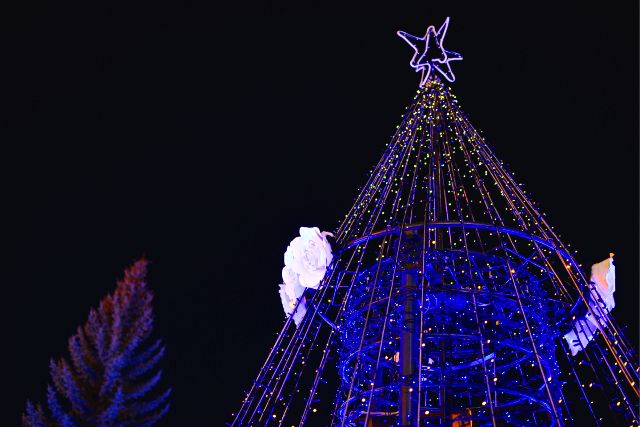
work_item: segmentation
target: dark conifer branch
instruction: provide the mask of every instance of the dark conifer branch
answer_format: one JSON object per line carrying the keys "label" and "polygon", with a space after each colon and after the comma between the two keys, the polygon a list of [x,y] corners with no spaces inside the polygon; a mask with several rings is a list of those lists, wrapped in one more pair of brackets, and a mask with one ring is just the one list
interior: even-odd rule
{"label": "dark conifer branch", "polygon": [[64,358],[49,363],[53,386],[48,386],[47,397],[48,416],[39,404],[35,406],[28,401],[23,416],[23,427],[80,427],[99,426],[104,427],[151,426],[167,413],[169,405],[170,388],[161,393],[155,393],[163,372],[156,367],[164,354],[165,348],[158,339],[148,344],[153,324],[152,304],[153,295],[147,288],[145,280],[148,262],[143,259],[136,262],[125,271],[124,278],[117,283],[116,291],[102,299],[98,308],[91,310],[87,322],[69,340],[68,348],[71,362]]}

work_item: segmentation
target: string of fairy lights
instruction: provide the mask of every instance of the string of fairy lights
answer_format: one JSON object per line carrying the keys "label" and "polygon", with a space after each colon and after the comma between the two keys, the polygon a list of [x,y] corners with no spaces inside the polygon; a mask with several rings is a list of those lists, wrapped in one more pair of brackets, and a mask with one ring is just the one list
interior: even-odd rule
{"label": "string of fairy lights", "polygon": [[[393,208],[392,207],[392,211],[398,210]],[[396,202],[399,198],[397,197],[395,198]],[[398,191],[396,191],[396,194],[398,194]],[[433,178],[431,180],[433,183]]]}
{"label": "string of fairy lights", "polygon": [[[412,425],[476,422],[480,425],[572,425],[590,421],[595,425],[638,425],[638,357],[612,316],[599,304],[589,304],[592,287],[568,246],[564,245],[513,175],[502,164],[462,112],[455,97],[435,74],[417,92],[389,143],[335,234],[338,248],[319,289],[306,289],[307,313],[297,326],[290,315],[232,422],[233,426],[371,425],[394,425],[399,413],[399,395],[408,387],[418,406]],[[417,375],[410,380],[399,375],[401,336],[407,316],[401,277],[409,271],[416,276],[417,320]],[[599,319],[596,337],[573,357],[561,335],[584,326],[574,318],[579,309]]]}

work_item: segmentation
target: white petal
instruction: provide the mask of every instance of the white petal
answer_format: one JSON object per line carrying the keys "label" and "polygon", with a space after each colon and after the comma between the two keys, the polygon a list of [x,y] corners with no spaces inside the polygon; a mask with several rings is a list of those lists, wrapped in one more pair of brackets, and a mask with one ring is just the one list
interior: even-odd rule
{"label": "white petal", "polygon": [[613,258],[610,258],[610,264],[609,268],[605,277],[608,287],[611,291],[611,293],[615,292],[615,266],[613,263]]}
{"label": "white petal", "polygon": [[[591,276],[590,280],[598,285],[599,291],[607,293],[612,293],[615,289],[615,268],[612,263],[612,258],[610,257],[603,261],[592,265],[591,270]],[[608,283],[607,277],[612,267],[614,268],[613,273],[613,283]]]}
{"label": "white petal", "polygon": [[304,292],[304,288],[300,283],[298,274],[293,271],[291,267],[285,266],[282,271],[282,277],[285,284],[285,291],[290,299],[296,299],[300,297]]}
{"label": "white petal", "polygon": [[300,227],[299,231],[300,235],[305,241],[312,240],[318,240],[318,237],[321,237],[320,232],[320,230],[316,227]]}
{"label": "white petal", "polygon": [[286,266],[290,266],[293,262],[293,257],[294,259],[293,252],[291,246],[288,246],[286,251],[284,255],[284,263]]}
{"label": "white petal", "polygon": [[[609,258],[599,263],[592,265],[591,270],[591,274],[590,281],[596,284],[596,290],[603,301],[607,312],[612,310],[615,306],[615,300],[613,294],[615,291],[615,266],[613,263],[613,253]],[[592,294],[592,298],[597,301],[598,297]]]}
{"label": "white petal", "polygon": [[307,271],[299,276],[300,283],[302,286],[314,289],[318,288],[319,284],[324,276],[324,270],[318,272],[312,271]]}
{"label": "white petal", "polygon": [[296,283],[290,284],[286,284],[285,287],[285,291],[290,298],[293,299],[297,299],[301,297],[304,293],[305,289],[302,285],[297,282]]}
{"label": "white petal", "polygon": [[296,237],[296,238],[292,240],[289,246],[289,247],[291,251],[291,256],[295,259],[296,257],[300,257],[304,254],[305,248],[305,243],[304,239],[300,237]]}
{"label": "white petal", "polygon": [[297,275],[290,266],[285,266],[282,270],[282,277],[285,284],[295,284],[299,280]]}
{"label": "white petal", "polygon": [[305,273],[309,270],[305,266],[304,259],[301,257],[295,257],[292,262],[289,266],[296,274],[300,275]]}
{"label": "white petal", "polygon": [[291,300],[287,294],[286,293],[285,289],[285,285],[281,284],[279,286],[279,292],[284,311],[286,315],[290,315],[291,314],[293,310],[290,306],[290,304],[289,304]]}

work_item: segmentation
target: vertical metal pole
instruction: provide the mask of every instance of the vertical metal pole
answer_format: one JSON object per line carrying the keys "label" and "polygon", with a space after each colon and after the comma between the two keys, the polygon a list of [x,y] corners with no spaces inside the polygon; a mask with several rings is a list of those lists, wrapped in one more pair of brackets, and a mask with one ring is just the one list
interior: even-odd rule
{"label": "vertical metal pole", "polygon": [[418,384],[420,373],[418,372],[419,342],[418,332],[419,326],[419,304],[417,292],[418,288],[417,283],[418,279],[415,270],[402,272],[400,289],[403,308],[403,327],[400,337],[400,350],[399,359],[401,380],[399,410],[399,425],[403,427],[417,426],[418,418],[417,410],[418,404]]}
{"label": "vertical metal pole", "polygon": [[[441,415],[441,421],[442,425],[445,425],[447,421],[447,416],[446,393],[446,386],[442,384],[439,389],[439,399]],[[444,339],[440,341],[440,372],[441,370],[440,379],[441,383],[445,384],[444,371],[445,373],[446,348]]]}

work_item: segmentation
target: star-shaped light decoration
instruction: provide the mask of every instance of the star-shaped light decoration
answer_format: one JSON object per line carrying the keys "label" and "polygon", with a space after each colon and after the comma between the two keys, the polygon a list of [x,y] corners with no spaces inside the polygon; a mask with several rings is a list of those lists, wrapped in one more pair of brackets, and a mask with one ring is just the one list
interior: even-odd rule
{"label": "star-shaped light decoration", "polygon": [[428,79],[431,72],[432,67],[442,74],[449,82],[453,82],[455,78],[449,63],[454,61],[463,59],[461,55],[455,52],[448,51],[443,48],[443,40],[446,34],[449,22],[449,16],[445,21],[437,32],[434,26],[429,26],[424,37],[417,37],[402,31],[396,33],[401,37],[413,48],[415,52],[409,64],[417,71],[422,71],[420,87],[424,86]]}

